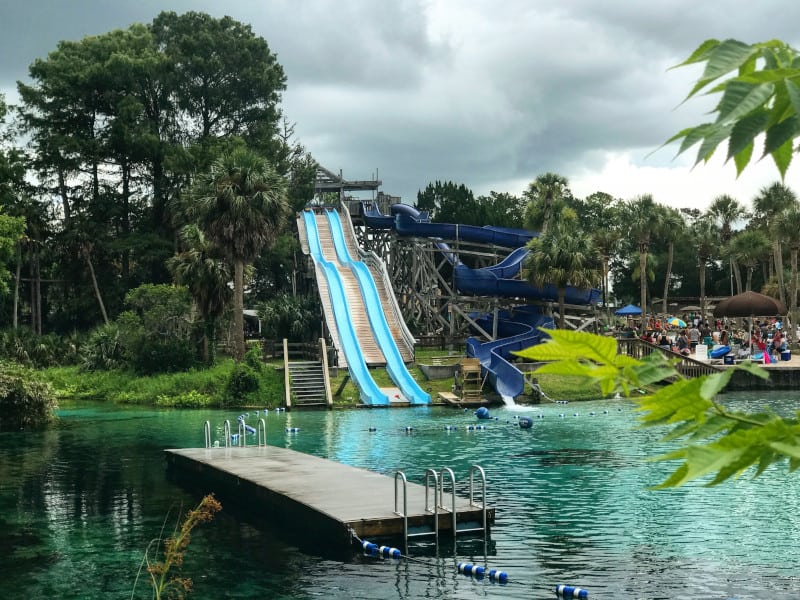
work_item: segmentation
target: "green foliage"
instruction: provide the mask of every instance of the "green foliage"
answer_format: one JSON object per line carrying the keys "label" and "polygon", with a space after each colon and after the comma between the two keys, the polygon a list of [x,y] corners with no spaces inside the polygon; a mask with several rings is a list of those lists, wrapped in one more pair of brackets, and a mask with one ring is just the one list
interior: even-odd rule
{"label": "green foliage", "polygon": [[259,380],[257,372],[246,363],[240,362],[235,365],[230,374],[225,390],[225,395],[223,401],[223,406],[229,406],[246,405],[249,397],[259,390]]}
{"label": "green foliage", "polygon": [[[18,244],[22,237],[26,223],[22,217],[13,217],[3,214],[3,205],[0,203],[0,298],[8,293],[8,281],[11,275],[7,267],[8,263],[14,255]],[[1,175],[0,176],[0,186],[2,184]]]}
{"label": "green foliage", "polygon": [[122,343],[119,324],[115,323],[110,323],[99,327],[91,333],[85,343],[81,346],[82,370],[89,371],[118,369],[123,367],[126,363],[125,349]]}
{"label": "green foliage", "polygon": [[77,337],[61,337],[54,334],[38,335],[27,328],[19,328],[17,329],[8,329],[0,331],[0,361],[4,358],[30,367],[43,368],[58,365],[75,364],[79,359]]}
{"label": "green foliage", "polygon": [[282,294],[259,305],[258,313],[263,325],[262,333],[268,338],[281,339],[285,338],[295,341],[310,341],[317,337],[318,324],[321,319],[321,308],[318,298],[314,296],[294,296],[287,294]]}
{"label": "green foliage", "polygon": [[794,140],[800,133],[800,54],[786,43],[776,40],[752,44],[730,39],[723,41],[709,39],[704,42],[684,61],[677,66],[705,63],[704,71],[688,95],[687,100],[702,91],[721,94],[718,104],[712,112],[717,114],[715,120],[682,130],[666,142],[681,141],[679,155],[699,143],[695,164],[709,161],[720,143],[728,141],[727,160],[734,159],[738,175],[747,167],[754,153],[756,136],[765,134],[762,156],[771,156],[783,178],[794,155]]}
{"label": "green foliage", "polygon": [[171,337],[153,339],[142,335],[133,340],[128,349],[129,366],[137,373],[143,375],[184,371],[189,369],[197,364],[196,348],[190,340]]}
{"label": "green foliage", "polygon": [[553,361],[536,372],[585,377],[605,394],[619,390],[629,396],[632,390],[658,383],[666,383],[651,395],[637,399],[643,426],[665,426],[672,427],[663,440],[682,440],[685,445],[656,459],[682,461],[673,473],[655,488],[677,487],[695,479],[714,475],[708,485],[715,485],[754,468],[757,477],[770,465],[788,459],[790,472],[800,467],[800,420],[796,418],[782,418],[768,411],[751,415],[727,410],[715,397],[725,388],[736,370],[743,371],[765,379],[769,376],[763,368],[748,362],[715,374],[687,380],[681,377],[672,363],[657,352],[640,361],[617,353],[614,339],[581,332],[548,331],[552,341],[516,353],[530,360]]}
{"label": "green foliage", "polygon": [[53,412],[57,406],[55,395],[50,385],[40,379],[34,371],[20,366],[0,362],[0,431],[17,431],[21,429],[40,427],[50,422],[53,418]]}
{"label": "green foliage", "polygon": [[214,398],[210,395],[199,392],[195,390],[191,390],[187,392],[174,395],[168,395],[164,394],[157,396],[155,403],[157,407],[182,408],[205,408],[212,407],[215,403]]}

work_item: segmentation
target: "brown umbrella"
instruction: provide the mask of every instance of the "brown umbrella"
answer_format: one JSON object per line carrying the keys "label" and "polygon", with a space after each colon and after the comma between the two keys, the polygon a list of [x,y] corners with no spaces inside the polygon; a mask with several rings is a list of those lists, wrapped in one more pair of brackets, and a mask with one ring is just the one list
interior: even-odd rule
{"label": "brown umbrella", "polygon": [[747,291],[730,297],[720,302],[713,312],[714,317],[749,317],[750,339],[750,350],[752,355],[752,335],[753,317],[758,316],[773,316],[786,314],[786,306],[779,300],[766,295],[751,291]]}

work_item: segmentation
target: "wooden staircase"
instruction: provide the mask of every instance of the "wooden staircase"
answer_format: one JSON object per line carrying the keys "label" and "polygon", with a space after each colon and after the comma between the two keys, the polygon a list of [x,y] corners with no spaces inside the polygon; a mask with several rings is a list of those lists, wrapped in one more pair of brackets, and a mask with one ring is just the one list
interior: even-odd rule
{"label": "wooden staircase", "polygon": [[290,389],[292,406],[298,407],[327,406],[329,402],[326,396],[326,390],[323,364],[319,361],[293,361],[288,363]]}

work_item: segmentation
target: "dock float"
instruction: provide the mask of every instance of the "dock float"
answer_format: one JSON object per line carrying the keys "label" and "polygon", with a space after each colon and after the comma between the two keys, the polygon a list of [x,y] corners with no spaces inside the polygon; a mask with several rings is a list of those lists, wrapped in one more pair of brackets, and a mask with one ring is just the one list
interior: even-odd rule
{"label": "dock float", "polygon": [[[395,478],[291,450],[273,446],[167,449],[165,453],[170,472],[206,493],[212,492],[224,501],[231,499],[286,530],[303,542],[351,552],[355,541],[353,533],[362,539],[383,539],[402,544],[404,540],[404,518],[395,512]],[[473,505],[466,499],[444,492],[439,505],[448,508],[433,512],[433,484],[429,489],[426,511],[426,486],[408,481],[406,485],[409,538],[415,535],[434,535],[434,523],[438,521],[439,536],[453,537],[453,519],[450,511],[455,500],[457,534],[483,531],[483,498],[477,496]],[[486,536],[495,516],[494,508],[486,506]],[[403,511],[403,483],[397,478],[398,508]],[[451,487],[448,480],[444,489]]]}

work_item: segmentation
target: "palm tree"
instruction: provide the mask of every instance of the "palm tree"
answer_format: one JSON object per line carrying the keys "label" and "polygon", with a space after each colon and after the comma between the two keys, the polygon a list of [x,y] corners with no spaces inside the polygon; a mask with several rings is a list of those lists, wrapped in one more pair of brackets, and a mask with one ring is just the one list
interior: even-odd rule
{"label": "palm tree", "polygon": [[591,235],[594,244],[601,258],[602,266],[603,305],[607,307],[607,297],[609,285],[609,266],[611,257],[616,252],[622,235],[617,223],[609,223],[604,228],[595,230]]}
{"label": "palm tree", "polygon": [[763,259],[769,255],[771,245],[768,238],[764,235],[762,231],[755,229],[748,229],[737,234],[731,241],[730,250],[735,259],[747,269],[747,275],[745,291],[751,291],[752,279],[752,275]]}
{"label": "palm tree", "polygon": [[661,208],[660,227],[660,231],[668,242],[668,257],[665,277],[664,290],[662,304],[662,313],[667,314],[668,299],[674,256],[674,248],[676,239],[680,239],[683,235],[686,229],[686,224],[680,212],[676,209],[664,206],[659,208]]}
{"label": "palm tree", "polygon": [[590,287],[596,283],[599,263],[599,258],[590,236],[561,223],[555,223],[545,234],[531,240],[529,246],[530,252],[526,260],[525,276],[533,285],[540,286],[550,283],[556,286],[558,293],[559,317],[559,327],[563,329],[565,325],[565,298],[567,286]]}
{"label": "palm tree", "polygon": [[[723,247],[727,248],[731,241],[734,231],[734,227],[736,223],[746,218],[748,214],[744,207],[736,200],[728,195],[720,195],[714,199],[708,209],[706,214],[711,217],[719,229],[720,237]],[[727,252],[729,259],[730,274],[732,281],[735,276],[737,287],[737,293],[742,293],[742,284],[741,277],[735,257],[733,252]]]}
{"label": "palm tree", "polygon": [[[647,269],[649,246],[653,233],[659,229],[661,213],[651,194],[645,194],[636,197],[625,206],[625,216],[623,220],[627,223],[631,237],[636,240],[639,257],[639,273],[646,273]],[[647,327],[647,282],[646,277],[640,277],[640,304],[642,312],[642,331]]]}
{"label": "palm tree", "polygon": [[526,212],[527,226],[532,229],[540,229],[541,234],[545,234],[557,215],[558,209],[564,199],[571,196],[568,179],[560,174],[548,172],[538,176],[529,186],[528,190],[523,194],[529,202]]}
{"label": "palm tree", "polygon": [[797,301],[798,285],[798,252],[800,252],[800,206],[794,205],[783,215],[777,225],[779,237],[782,239],[788,240],[790,249],[791,276],[788,308],[790,316],[791,327],[790,331],[794,331],[797,325],[797,311],[798,305]]}
{"label": "palm tree", "polygon": [[234,356],[238,361],[244,356],[243,289],[244,267],[255,259],[263,248],[271,245],[285,222],[289,212],[285,181],[265,159],[249,150],[240,148],[225,154],[215,161],[208,172],[201,176],[192,189],[192,202],[188,208],[189,216],[197,219],[198,225],[208,238],[234,263]]}
{"label": "palm tree", "polygon": [[220,250],[213,245],[196,225],[187,225],[181,231],[180,236],[187,249],[169,259],[166,264],[177,284],[186,286],[191,294],[204,321],[203,344],[203,359],[206,364],[212,364],[215,345],[214,340],[217,321],[229,304],[232,294],[231,289],[228,284],[230,280],[230,269],[222,257]]}
{"label": "palm tree", "polygon": [[[771,237],[773,251],[774,269],[777,279],[780,302],[786,303],[783,270],[782,247],[782,239],[778,229],[783,214],[798,203],[797,197],[789,187],[780,182],[775,182],[769,186],[763,187],[753,201],[755,218],[762,222]],[[797,230],[788,236],[788,240],[797,235]]]}
{"label": "palm tree", "polygon": [[706,321],[706,269],[709,262],[719,247],[719,233],[715,225],[707,215],[697,220],[691,228],[691,234],[692,244],[697,256],[699,271],[700,294],[701,320]]}

